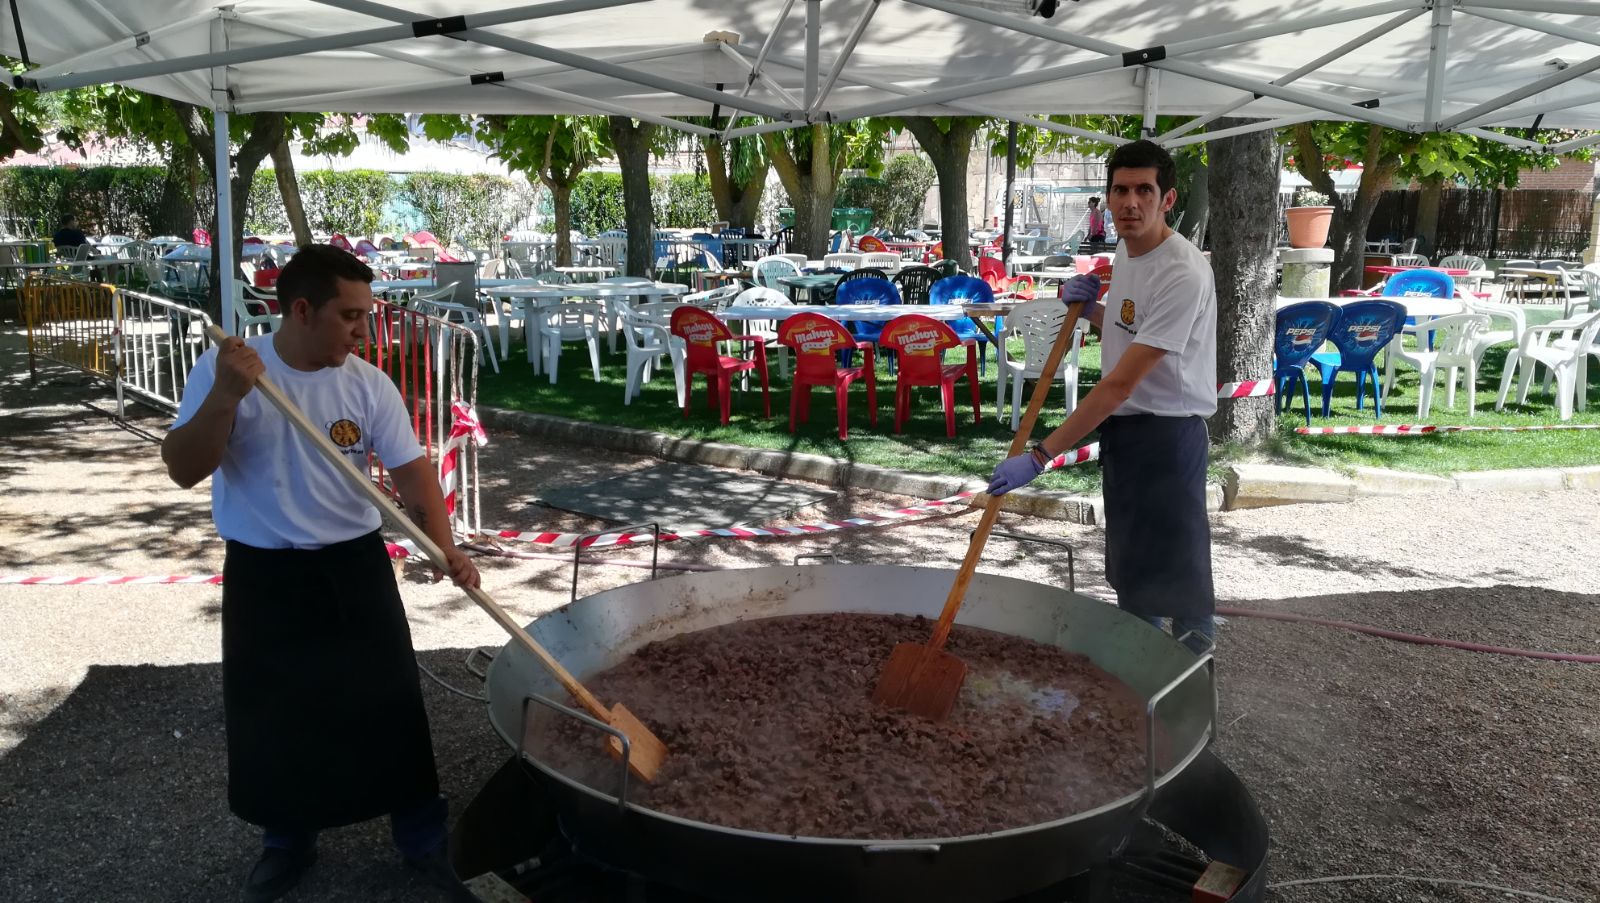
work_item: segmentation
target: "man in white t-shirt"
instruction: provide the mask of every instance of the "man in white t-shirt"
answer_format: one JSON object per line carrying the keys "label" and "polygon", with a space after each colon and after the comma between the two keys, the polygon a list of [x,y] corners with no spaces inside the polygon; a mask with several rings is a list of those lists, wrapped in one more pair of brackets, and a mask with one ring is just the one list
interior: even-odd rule
{"label": "man in white t-shirt", "polygon": [[1087,302],[1082,315],[1102,329],[1102,378],[1067,419],[1027,453],[1003,461],[994,471],[989,491],[997,496],[1032,481],[1054,456],[1074,448],[1091,431],[1099,427],[1106,518],[1107,576],[1121,607],[1159,626],[1170,617],[1174,636],[1199,635],[1188,640],[1191,648],[1206,649],[1214,635],[1215,606],[1206,500],[1208,439],[1204,420],[1216,411],[1216,296],[1210,265],[1201,252],[1167,225],[1166,215],[1176,201],[1175,168],[1168,152],[1148,140],[1117,147],[1108,161],[1108,206],[1121,238],[1110,283],[1103,292],[1096,276],[1079,276],[1062,286],[1063,300]]}
{"label": "man in white t-shirt", "polygon": [[455,545],[435,473],[412,431],[403,400],[388,376],[352,353],[365,343],[372,306],[371,270],[347,252],[323,244],[303,248],[283,267],[278,284],[283,321],[277,332],[244,340],[233,336],[197,359],[161,455],[173,480],[186,489],[211,476],[213,517],[226,546],[222,607],[223,702],[228,745],[229,805],[236,815],[263,828],[263,855],[251,870],[241,896],[246,903],[265,903],[289,892],[315,860],[317,832],[386,814],[405,862],[457,900],[474,900],[451,871],[445,854],[446,820],[405,612],[380,533],[382,517],[253,387],[264,373],[364,471],[371,453],[385,465],[408,513],[447,555],[450,576],[458,585],[479,585],[477,568]]}

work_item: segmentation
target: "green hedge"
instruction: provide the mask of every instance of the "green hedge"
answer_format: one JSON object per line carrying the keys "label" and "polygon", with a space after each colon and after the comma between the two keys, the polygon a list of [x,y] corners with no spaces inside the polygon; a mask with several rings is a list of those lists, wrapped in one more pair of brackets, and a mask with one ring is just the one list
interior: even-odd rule
{"label": "green hedge", "polygon": [[869,208],[873,210],[873,225],[885,227],[898,234],[919,225],[926,195],[936,180],[936,172],[931,163],[917,153],[906,153],[895,157],[886,165],[881,178],[857,177],[845,179],[834,206]]}
{"label": "green hedge", "polygon": [[[714,201],[706,175],[676,174],[666,177],[652,176],[650,180],[652,203],[657,228],[682,228],[706,226],[717,219]],[[608,230],[625,228],[625,212],[621,174],[605,172],[588,172],[577,178],[572,193],[572,228],[591,236]]]}
{"label": "green hedge", "polygon": [[500,176],[433,173],[413,173],[402,177],[396,196],[417,210],[425,227],[446,243],[456,241],[473,248],[496,247],[504,235],[530,212],[534,204],[536,191],[528,184]]}
{"label": "green hedge", "polygon": [[64,215],[75,214],[83,231],[92,234],[150,235],[165,223],[163,191],[168,170],[161,167],[46,167],[22,166],[0,168],[0,221],[6,231],[27,236],[47,236],[55,231]]}

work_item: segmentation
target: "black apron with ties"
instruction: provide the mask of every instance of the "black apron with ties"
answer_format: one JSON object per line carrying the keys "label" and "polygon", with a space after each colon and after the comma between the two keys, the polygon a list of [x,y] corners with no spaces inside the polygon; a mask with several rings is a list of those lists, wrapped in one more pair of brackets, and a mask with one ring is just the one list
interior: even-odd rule
{"label": "black apron with ties", "polygon": [[383,541],[377,532],[315,550],[268,550],[228,541],[224,570],[223,612],[223,682],[229,770],[229,800],[232,811],[247,822],[277,829],[313,830],[350,824],[390,812],[412,810],[438,797],[438,781],[408,624]]}
{"label": "black apron with ties", "polygon": [[1173,417],[1139,414],[1109,417],[1100,427],[1101,461],[1106,524],[1106,577],[1117,594],[1118,607],[1140,616],[1195,618],[1215,614],[1209,523],[1206,508],[1206,481],[1209,447],[1205,421],[1197,416]]}

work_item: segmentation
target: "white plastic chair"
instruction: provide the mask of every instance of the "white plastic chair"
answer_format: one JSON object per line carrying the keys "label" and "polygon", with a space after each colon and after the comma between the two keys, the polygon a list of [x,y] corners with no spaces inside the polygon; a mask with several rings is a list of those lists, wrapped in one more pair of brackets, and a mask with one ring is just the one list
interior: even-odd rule
{"label": "white plastic chair", "polygon": [[[1011,384],[1011,429],[1019,428],[1024,380],[1042,378],[1050,352],[1066,318],[1067,308],[1055,299],[1029,302],[1015,307],[1006,317],[1006,327],[997,336],[997,417],[1003,421],[1008,377]],[[1077,401],[1079,366],[1079,350],[1084,330],[1079,326],[1074,332],[1068,349],[1052,378],[1061,377],[1066,393],[1065,407],[1068,414],[1072,413]],[[1006,340],[1019,335],[1024,341],[1024,356],[1022,360],[1009,359]]]}
{"label": "white plastic chair", "polygon": [[1536,365],[1543,364],[1547,369],[1547,380],[1553,374],[1557,385],[1556,400],[1560,420],[1572,418],[1574,410],[1586,410],[1587,362],[1589,355],[1600,357],[1597,335],[1600,331],[1600,310],[1581,317],[1528,327],[1519,346],[1508,354],[1495,410],[1502,410],[1514,375],[1519,368],[1517,404],[1525,404]]}
{"label": "white plastic chair", "polygon": [[[743,321],[742,334],[758,336],[766,340],[769,354],[775,351],[778,355],[780,372],[783,378],[788,378],[790,374],[789,347],[777,343],[777,320],[749,320]],[[758,286],[743,291],[732,301],[732,306],[773,307],[793,307],[793,302],[782,291]]]}
{"label": "white plastic chair", "polygon": [[1392,260],[1392,265],[1397,266],[1416,266],[1425,267],[1429,266],[1429,262],[1425,255],[1406,253],[1393,255]]}
{"label": "white plastic chair", "polygon": [[[1479,366],[1484,352],[1489,348],[1501,344],[1519,345],[1526,328],[1526,318],[1521,308],[1514,305],[1478,301],[1472,298],[1462,298],[1466,312],[1490,316],[1490,327],[1479,333],[1474,342],[1473,355]],[[1510,328],[1502,330],[1493,329],[1495,319],[1505,320]]]}
{"label": "white plastic chair", "polygon": [[677,405],[681,410],[685,403],[686,376],[685,369],[686,346],[682,338],[671,335],[670,328],[654,318],[631,311],[622,311],[621,324],[627,349],[626,378],[624,404],[629,405],[643,383],[648,383],[659,358],[664,354],[670,357],[676,388]]}
{"label": "white plastic chair", "polygon": [[677,301],[706,309],[714,313],[726,308],[744,289],[741,285],[736,282],[709,290],[680,296]]}
{"label": "white plastic chair", "polygon": [[902,259],[898,253],[890,252],[870,252],[862,255],[858,268],[875,268],[880,269],[887,273],[892,273],[898,270],[902,264]]}
{"label": "white plastic chair", "polygon": [[1420,382],[1418,418],[1424,421],[1430,412],[1435,379],[1439,369],[1447,369],[1450,375],[1446,390],[1446,405],[1453,409],[1456,389],[1455,374],[1458,367],[1465,371],[1468,417],[1474,415],[1477,360],[1474,348],[1480,334],[1489,326],[1489,316],[1477,313],[1463,313],[1425,321],[1402,328],[1404,333],[1416,336],[1417,348],[1405,349],[1399,335],[1388,347],[1389,361],[1385,391],[1386,397],[1391,393],[1395,380],[1394,361],[1409,363],[1419,371]]}
{"label": "white plastic chair", "polygon": [[1580,271],[1579,275],[1584,287],[1584,298],[1573,300],[1569,316],[1577,316],[1591,311],[1600,310],[1600,264],[1591,264],[1586,266]]}
{"label": "white plastic chair", "polygon": [[[499,373],[498,361],[483,312],[478,307],[447,300],[418,300],[414,307],[422,312],[468,328],[478,336],[480,345],[494,372]],[[442,356],[446,337],[441,330],[438,340],[437,354]]]}
{"label": "white plastic chair", "polygon": [[[562,302],[538,306],[531,315],[538,337],[537,344],[543,360],[543,369],[548,373],[549,383],[556,384],[558,374],[557,365],[564,341],[584,341],[588,347],[593,377],[596,382],[601,382],[599,355],[599,335],[607,320],[607,312],[601,304],[590,302]],[[534,346],[530,342],[530,360]]]}
{"label": "white plastic chair", "polygon": [[244,282],[236,279],[233,283],[232,301],[234,309],[236,333],[242,337],[246,337],[275,332],[281,324],[281,315],[271,313],[264,300],[254,294]]}
{"label": "white plastic chair", "polygon": [[781,278],[797,277],[801,275],[801,264],[797,264],[787,256],[767,256],[757,260],[752,268],[752,276],[758,286],[776,290],[782,289],[777,280]]}
{"label": "white plastic chair", "polygon": [[826,254],[823,259],[824,268],[833,269],[854,270],[863,266],[863,254],[852,252],[839,252]]}
{"label": "white plastic chair", "polygon": [[776,256],[784,258],[789,260],[795,264],[797,268],[803,268],[807,263],[809,259],[806,254],[798,253],[784,253]]}

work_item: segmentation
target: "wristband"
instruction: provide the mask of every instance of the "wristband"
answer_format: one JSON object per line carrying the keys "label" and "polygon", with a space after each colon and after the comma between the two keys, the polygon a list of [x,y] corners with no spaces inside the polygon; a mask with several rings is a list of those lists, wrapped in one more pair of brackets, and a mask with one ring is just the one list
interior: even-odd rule
{"label": "wristband", "polygon": [[1047,466],[1055,458],[1048,451],[1043,444],[1043,440],[1038,440],[1032,447],[1030,451],[1042,466]]}

